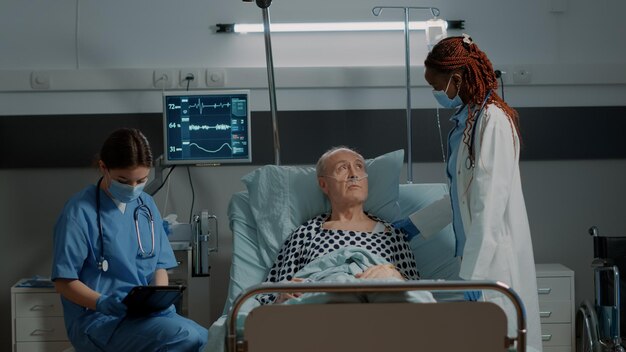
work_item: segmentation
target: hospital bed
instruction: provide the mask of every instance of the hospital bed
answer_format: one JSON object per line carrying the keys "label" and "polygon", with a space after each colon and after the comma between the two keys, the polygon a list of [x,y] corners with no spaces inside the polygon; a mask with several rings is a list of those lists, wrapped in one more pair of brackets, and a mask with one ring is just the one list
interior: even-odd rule
{"label": "hospital bed", "polygon": [[[314,168],[267,165],[243,177],[248,190],[234,194],[229,205],[228,213],[233,234],[233,255],[228,296],[222,316],[209,330],[209,345],[206,351],[221,351],[226,347],[228,351],[365,351],[384,350],[505,351],[515,345],[518,351],[525,351],[525,319],[522,302],[512,290],[500,283],[460,281],[458,277],[460,262],[454,256],[455,239],[449,221],[427,238],[419,235],[410,242],[422,280],[397,283],[330,284],[326,283],[286,284],[262,284],[283,242],[295,228],[311,217],[328,210],[329,206],[318,186]],[[399,292],[421,290],[443,293],[478,289],[489,289],[500,292],[518,308],[518,335],[507,337],[507,318],[498,306],[485,302],[450,301],[420,304],[399,302],[358,304],[349,303],[293,305],[268,305],[257,307],[244,315],[241,308],[257,294],[269,292],[317,292],[354,293]],[[447,192],[447,186],[442,184],[398,184],[403,161],[403,151],[396,151],[367,161],[370,188],[365,210],[385,219],[394,220],[405,217],[443,197]]]}

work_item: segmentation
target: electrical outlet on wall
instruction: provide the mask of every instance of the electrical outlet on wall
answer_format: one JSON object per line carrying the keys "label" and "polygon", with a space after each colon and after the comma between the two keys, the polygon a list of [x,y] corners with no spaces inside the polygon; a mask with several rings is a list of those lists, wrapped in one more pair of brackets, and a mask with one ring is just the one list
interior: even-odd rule
{"label": "electrical outlet on wall", "polygon": [[153,85],[155,88],[164,89],[171,88],[174,80],[174,70],[154,70],[153,75]]}
{"label": "electrical outlet on wall", "polygon": [[49,72],[41,71],[33,71],[30,78],[31,88],[36,89],[50,89],[50,80],[51,82],[50,74]]}
{"label": "electrical outlet on wall", "polygon": [[496,79],[503,84],[507,84],[510,83],[511,79],[511,70],[510,68],[505,66],[500,65],[498,66],[494,66],[494,70],[496,75]]}
{"label": "electrical outlet on wall", "polygon": [[516,67],[516,68],[513,73],[513,82],[516,84],[527,84],[531,83],[532,75],[532,73],[528,67],[526,67],[520,66],[522,67]]}
{"label": "electrical outlet on wall", "polygon": [[200,70],[194,69],[181,69],[179,72],[179,87],[184,88],[198,88],[200,79]]}
{"label": "electrical outlet on wall", "polygon": [[162,89],[171,88],[173,84],[174,78],[174,70],[154,70],[153,75],[153,83],[154,87]]}
{"label": "electrical outlet on wall", "polygon": [[221,87],[225,86],[225,71],[221,69],[207,69],[206,74],[206,83],[208,87]]}

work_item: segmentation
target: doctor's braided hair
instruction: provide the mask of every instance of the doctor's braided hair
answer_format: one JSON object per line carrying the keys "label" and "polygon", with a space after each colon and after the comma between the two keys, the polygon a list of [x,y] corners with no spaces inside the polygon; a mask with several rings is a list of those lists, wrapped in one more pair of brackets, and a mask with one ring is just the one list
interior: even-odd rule
{"label": "doctor's braided hair", "polygon": [[137,167],[141,166],[151,168],[153,161],[151,149],[147,139],[140,130],[132,128],[121,128],[111,133],[102,145],[99,155],[99,159],[110,169],[124,169]]}
{"label": "doctor's braided hair", "polygon": [[443,74],[458,72],[462,78],[459,95],[468,99],[468,118],[464,133],[463,141],[470,149],[470,158],[474,158],[473,151],[470,145],[472,127],[475,122],[475,110],[480,107],[486,96],[491,91],[487,104],[493,103],[504,111],[517,135],[520,139],[519,120],[518,113],[512,108],[497,94],[498,82],[492,64],[484,52],[483,53],[467,34],[459,37],[449,37],[442,40],[434,46],[425,61],[425,66]]}

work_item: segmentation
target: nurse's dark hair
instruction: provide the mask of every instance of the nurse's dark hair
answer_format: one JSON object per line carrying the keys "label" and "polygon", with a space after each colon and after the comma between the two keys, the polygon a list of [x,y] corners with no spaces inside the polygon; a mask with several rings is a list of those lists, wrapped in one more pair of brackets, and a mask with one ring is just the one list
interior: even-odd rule
{"label": "nurse's dark hair", "polygon": [[492,92],[487,103],[493,103],[504,111],[517,134],[520,139],[519,118],[517,111],[512,108],[497,94],[498,82],[492,64],[484,52],[480,50],[470,37],[465,35],[458,37],[449,37],[442,40],[435,45],[425,59],[425,67],[443,74],[460,73],[462,80],[460,91],[460,95],[469,99],[468,103],[469,109],[468,122],[465,129],[463,141],[469,147],[471,137],[470,132],[475,119],[473,115],[475,108],[481,105],[490,90]]}
{"label": "nurse's dark hair", "polygon": [[148,168],[152,167],[153,161],[151,149],[147,139],[140,130],[132,128],[121,128],[111,133],[104,142],[99,153],[99,158],[105,165],[108,169],[123,169],[143,166]]}

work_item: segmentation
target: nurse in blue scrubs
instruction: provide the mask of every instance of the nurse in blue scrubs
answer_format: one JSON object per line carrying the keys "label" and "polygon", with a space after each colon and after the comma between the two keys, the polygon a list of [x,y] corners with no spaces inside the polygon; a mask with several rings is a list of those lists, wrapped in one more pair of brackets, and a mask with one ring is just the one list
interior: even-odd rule
{"label": "nurse in blue scrubs", "polygon": [[196,323],[177,314],[173,306],[148,316],[138,317],[127,316],[126,307],[122,300],[132,287],[140,285],[168,285],[168,275],[166,270],[177,265],[174,255],[162,226],[162,220],[153,199],[142,191],[147,181],[152,163],[152,155],[147,139],[138,129],[120,129],[113,132],[104,143],[99,154],[98,166],[102,176],[96,185],[90,185],[72,197],[66,204],[54,228],[54,253],[52,277],[57,290],[62,296],[65,324],[69,339],[77,351],[200,351],[207,342],[208,331]]}

